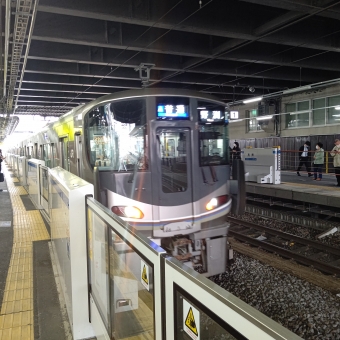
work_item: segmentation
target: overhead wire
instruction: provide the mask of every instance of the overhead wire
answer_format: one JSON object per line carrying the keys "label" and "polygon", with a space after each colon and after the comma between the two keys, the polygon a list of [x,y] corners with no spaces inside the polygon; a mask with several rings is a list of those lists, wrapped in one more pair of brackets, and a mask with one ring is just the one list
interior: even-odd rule
{"label": "overhead wire", "polygon": [[[149,31],[166,16],[180,4],[183,0],[180,0],[173,6],[164,14],[158,19],[149,27],[138,36],[133,42],[134,43],[137,41],[144,35]],[[76,99],[81,95],[83,94],[88,90],[95,85],[100,81],[104,79],[110,74],[126,63],[126,62],[130,60],[130,58],[122,63],[113,70],[112,70],[107,74],[101,78],[96,82],[83,91],[79,93],[78,94],[77,96],[73,98],[67,103],[64,106],[75,99]],[[115,58],[111,60],[98,71],[100,71],[104,69],[108,66],[113,63],[115,59],[116,59],[125,52],[132,46],[130,45],[129,45],[119,53],[115,57]],[[142,52],[140,50],[136,55]],[[85,84],[84,83],[80,86],[84,86]],[[93,79],[96,76],[92,76]]]}
{"label": "overhead wire", "polygon": [[[340,4],[340,1],[336,1],[331,4],[321,9],[314,11],[313,12],[284,25],[277,28],[258,37],[252,40],[243,43],[232,48],[227,51],[219,53],[214,56],[210,57],[198,62],[197,64],[189,66],[183,70],[174,72],[174,73],[152,83],[147,86],[152,86],[158,83],[176,76],[183,73],[187,71],[203,65],[224,55],[228,54],[246,46],[251,44],[264,38],[268,36],[284,29],[318,14],[331,8],[339,4]],[[209,89],[226,84],[228,83],[224,83],[220,84],[217,84],[208,88]],[[223,76],[223,73],[219,74]],[[206,92],[206,89],[202,90]]]}
{"label": "overhead wire", "polygon": [[[174,25],[169,29],[151,42],[139,51],[137,52],[132,56],[127,59],[122,63],[109,72],[93,84],[73,98],[67,103],[64,106],[76,99],[82,94],[84,93],[91,88],[107,77],[119,68],[135,57],[139,54],[143,52],[150,46],[170,32],[174,30],[174,28],[181,24],[185,21],[187,20],[199,11],[201,10],[212,2],[214,0],[209,0],[206,4],[202,5],[196,10],[176,24]],[[184,0],[181,0],[169,10],[161,17],[150,27],[133,41],[135,42],[141,37],[148,31],[152,28],[161,20],[168,14]],[[128,46],[118,55],[120,55],[130,48],[132,46]],[[112,63],[112,61],[106,65],[106,66]]]}
{"label": "overhead wire", "polygon": [[[236,79],[231,80],[220,84],[218,85],[225,85],[229,83],[233,83],[233,82],[248,78],[252,76],[258,75],[272,70],[287,66],[309,59],[331,52],[333,51],[331,50],[326,50],[301,58],[300,58],[284,64],[278,65],[256,72],[249,74],[245,76],[239,77]],[[308,44],[307,42],[300,44],[296,46],[291,47],[287,49],[273,54],[268,56],[269,58],[273,56],[279,55],[288,51],[296,49],[300,47],[302,47]],[[337,31],[330,33],[324,35],[313,40],[311,41],[316,41],[330,36],[336,34],[340,32],[340,30],[337,30]],[[237,68],[238,69],[250,65],[257,63],[260,60],[257,60],[250,63],[248,63]],[[211,87],[203,89],[203,91],[206,91],[216,86],[211,86]],[[213,75],[215,76],[208,78],[211,79],[220,75]],[[222,75],[224,74],[219,74]]]}

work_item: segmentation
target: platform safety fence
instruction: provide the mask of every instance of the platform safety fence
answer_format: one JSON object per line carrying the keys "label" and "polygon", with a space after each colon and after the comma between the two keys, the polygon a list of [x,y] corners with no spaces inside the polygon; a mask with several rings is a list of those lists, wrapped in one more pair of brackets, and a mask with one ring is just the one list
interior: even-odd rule
{"label": "platform safety fence", "polygon": [[[131,340],[144,339],[190,340],[217,339],[280,339],[293,340],[301,338],[242,301],[191,268],[167,254],[161,247],[144,235],[142,231],[124,221],[91,197],[90,184],[61,168],[48,169],[40,160],[28,159],[27,164],[27,183],[30,196],[40,208],[50,208],[52,249],[56,256],[58,271],[69,318],[72,325],[74,339],[84,339],[79,336],[93,330],[97,339]],[[13,162],[15,167],[17,157],[9,157]],[[146,228],[152,229],[152,222]]]}
{"label": "platform safety fence", "polygon": [[301,339],[299,337],[256,310],[197,272],[165,253],[163,249],[129,225],[114,215],[106,208],[89,196],[86,200],[87,218],[87,237],[90,317],[98,335],[106,331],[105,339],[173,339],[181,340],[222,339]]}
{"label": "platform safety fence", "polygon": [[[300,161],[300,157],[301,151],[295,150],[281,150],[281,170],[285,171],[296,172],[298,168]],[[324,151],[324,162],[322,168],[322,173],[329,174],[335,174],[334,163],[334,158],[331,154],[332,151]],[[311,151],[307,161],[310,168],[311,172],[314,172],[314,159],[315,151]],[[301,169],[302,173],[307,171],[304,164]]]}

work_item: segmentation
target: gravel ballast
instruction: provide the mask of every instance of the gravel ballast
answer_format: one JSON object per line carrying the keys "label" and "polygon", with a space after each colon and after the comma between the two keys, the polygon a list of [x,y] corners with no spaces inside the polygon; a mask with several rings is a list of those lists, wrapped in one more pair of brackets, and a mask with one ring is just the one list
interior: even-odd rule
{"label": "gravel ballast", "polygon": [[247,303],[293,332],[305,339],[340,339],[340,298],[327,291],[312,284],[297,278],[294,276],[283,272],[249,257],[236,253],[234,262],[227,272],[210,278],[214,282]]}

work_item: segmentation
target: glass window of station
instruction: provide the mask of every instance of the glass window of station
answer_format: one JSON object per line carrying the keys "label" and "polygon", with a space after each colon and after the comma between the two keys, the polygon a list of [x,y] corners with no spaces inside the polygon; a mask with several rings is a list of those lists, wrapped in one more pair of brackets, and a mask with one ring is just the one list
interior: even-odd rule
{"label": "glass window of station", "polygon": [[339,124],[340,124],[340,95],[330,97],[320,98],[313,100],[313,125]]}
{"label": "glass window of station", "polygon": [[229,164],[229,145],[228,124],[227,126],[228,117],[226,116],[225,107],[215,103],[204,101],[198,101],[197,109],[199,124],[199,137],[200,141],[199,148],[200,165],[203,166],[220,165]]}
{"label": "glass window of station", "polygon": [[251,110],[246,110],[247,126],[247,132],[250,132],[263,131],[263,130],[257,119],[258,115],[258,111],[257,109],[253,109]]}
{"label": "glass window of station", "polygon": [[136,99],[134,100],[118,101],[107,104],[97,108],[88,113],[85,118],[85,131],[89,162],[94,167],[106,167],[116,171],[127,171],[144,170],[148,168],[146,110],[145,99]]}
{"label": "glass window of station", "polygon": [[289,103],[285,105],[286,119],[286,127],[288,128],[301,127],[308,127],[310,124],[310,118],[309,120],[310,112],[310,102],[308,99],[307,101],[303,101],[294,103]]}
{"label": "glass window of station", "polygon": [[286,119],[286,128],[318,126],[331,125],[336,124],[340,124],[340,95],[328,97],[318,98],[308,101],[310,100],[299,102],[289,103],[285,105]]}

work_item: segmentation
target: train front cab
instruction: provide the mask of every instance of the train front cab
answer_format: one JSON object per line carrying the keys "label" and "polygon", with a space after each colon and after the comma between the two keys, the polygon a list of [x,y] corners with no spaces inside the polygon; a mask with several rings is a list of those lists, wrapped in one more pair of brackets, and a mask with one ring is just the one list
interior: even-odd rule
{"label": "train front cab", "polygon": [[231,209],[233,202],[230,186],[237,197],[238,184],[236,180],[231,186],[228,130],[224,104],[201,98],[178,96],[150,96],[145,98],[129,99],[107,103],[89,112],[85,118],[85,140],[87,153],[90,164],[94,169],[95,184],[100,188],[95,195],[99,201],[147,236],[157,241],[170,253],[193,267],[200,266],[203,273],[208,276],[224,272],[230,252],[227,237],[228,225],[224,219]]}

